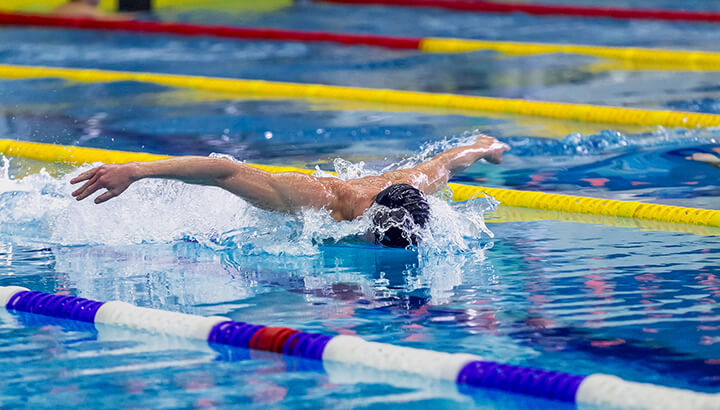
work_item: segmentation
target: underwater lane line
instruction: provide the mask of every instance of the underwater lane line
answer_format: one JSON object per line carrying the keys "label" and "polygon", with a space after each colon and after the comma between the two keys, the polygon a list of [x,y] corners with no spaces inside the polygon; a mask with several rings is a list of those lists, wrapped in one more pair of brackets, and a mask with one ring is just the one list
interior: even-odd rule
{"label": "underwater lane line", "polygon": [[486,361],[480,356],[462,353],[448,353],[368,341],[356,336],[309,333],[286,327],[272,327],[239,322],[220,316],[206,317],[163,310],[139,307],[120,301],[100,302],[72,296],[47,294],[16,286],[0,286],[0,306],[10,312],[22,312],[94,324],[101,324],[132,329],[136,331],[174,335],[179,337],[206,341],[211,347],[226,346],[269,352],[323,362],[337,362],[455,382],[462,390],[464,386],[502,390],[547,399],[600,407],[644,409],[673,408],[715,409],[720,407],[720,394],[710,394],[628,381],[607,374],[578,375]]}
{"label": "underwater lane line", "polygon": [[692,128],[720,126],[720,115],[676,111],[643,109],[568,103],[563,103],[453,94],[366,88],[305,83],[296,83],[157,73],[14,65],[0,64],[0,78],[10,79],[58,78],[79,82],[109,82],[132,81],[151,83],[171,87],[186,88],[250,96],[281,97],[304,100],[323,99],[370,102],[406,106],[432,107],[503,113],[598,123]]}
{"label": "underwater lane line", "polygon": [[[713,227],[720,227],[720,211],[637,202],[604,199],[538,192],[465,185],[451,183],[447,184],[453,192],[453,201],[463,201],[488,194],[507,206],[573,213],[640,219],[661,222],[686,224]],[[97,162],[112,163],[123,163],[137,161],[146,161],[169,158],[170,156],[57,145],[0,139],[0,154],[47,162],[57,162],[75,164],[84,164]],[[246,164],[270,172],[301,172],[310,175],[316,171],[292,167],[281,167],[266,165]]]}
{"label": "underwater lane line", "polygon": [[666,9],[644,9],[609,7],[576,6],[559,4],[522,3],[486,1],[456,0],[314,0],[318,2],[353,5],[409,7],[414,8],[441,8],[450,10],[495,13],[523,13],[532,15],[551,16],[567,16],[597,18],[637,19],[698,22],[720,22],[720,13],[708,11],[693,11]]}
{"label": "underwater lane line", "polygon": [[597,46],[588,45],[476,40],[456,38],[420,37],[402,37],[365,34],[261,28],[136,21],[113,21],[25,14],[0,13],[0,25],[111,31],[181,35],[186,36],[209,36],[250,40],[290,41],[309,42],[327,42],[346,45],[356,45],[415,50],[430,53],[463,53],[484,50],[488,50],[515,56],[558,53],[580,54],[608,59],[632,62],[638,67],[649,66],[659,69],[671,70],[720,71],[720,53],[695,50],[682,50]]}

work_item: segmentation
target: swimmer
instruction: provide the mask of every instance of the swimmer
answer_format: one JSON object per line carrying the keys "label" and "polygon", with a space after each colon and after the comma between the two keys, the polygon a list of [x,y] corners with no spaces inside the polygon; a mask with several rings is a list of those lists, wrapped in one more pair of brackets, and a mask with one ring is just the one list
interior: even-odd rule
{"label": "swimmer", "polygon": [[[714,167],[720,169],[720,157],[712,154],[706,153],[695,153],[691,156],[686,157],[687,160],[692,160],[705,163]],[[713,151],[720,154],[720,147],[716,148],[713,148]]]}
{"label": "swimmer", "polygon": [[60,17],[76,17],[83,18],[106,19],[129,19],[130,15],[120,14],[109,14],[104,12],[98,8],[99,0],[70,0],[70,1],[55,8],[51,14]]}
{"label": "swimmer", "polygon": [[336,221],[354,220],[375,204],[382,205],[372,217],[373,229],[364,239],[386,246],[404,248],[411,244],[417,245],[421,239],[414,232],[415,227],[425,227],[430,217],[430,209],[426,196],[443,188],[454,174],[465,169],[480,159],[496,164],[501,162],[502,154],[510,148],[491,137],[480,134],[472,145],[452,148],[413,168],[390,171],[378,176],[369,176],[346,181],[330,177],[317,177],[297,172],[271,173],[237,162],[226,159],[188,156],[148,162],[138,162],[123,164],[106,164],[84,172],[71,180],[71,184],[86,182],[71,194],[79,201],[104,188],[105,192],[95,198],[94,202],[100,204],[123,193],[133,182],[146,178],[160,178],[180,180],[186,183],[219,187],[239,196],[256,207],[267,210],[294,213],[305,207],[328,210]]}

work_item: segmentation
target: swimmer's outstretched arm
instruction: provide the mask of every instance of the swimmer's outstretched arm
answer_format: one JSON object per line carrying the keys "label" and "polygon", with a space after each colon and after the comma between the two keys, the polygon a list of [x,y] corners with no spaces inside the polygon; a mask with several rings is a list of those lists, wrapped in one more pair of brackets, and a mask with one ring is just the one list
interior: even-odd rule
{"label": "swimmer's outstretched arm", "polygon": [[344,182],[334,178],[320,178],[293,172],[274,174],[240,163],[226,159],[202,157],[180,157],[163,160],[122,164],[106,164],[82,173],[70,181],[73,184],[86,181],[81,187],[71,194],[79,201],[104,188],[108,191],[95,198],[95,203],[102,203],[121,194],[135,181],[145,178],[160,178],[180,180],[186,183],[220,187],[243,198],[255,206],[269,210],[293,212],[303,207],[326,208],[334,212],[337,208],[337,197]]}
{"label": "swimmer's outstretched arm", "polygon": [[508,151],[510,147],[494,138],[481,134],[473,145],[455,147],[437,155],[430,160],[409,169],[389,172],[383,175],[394,184],[399,183],[406,183],[416,187],[427,194],[431,194],[443,188],[454,174],[460,172],[482,158],[496,164],[501,162],[502,154]]}

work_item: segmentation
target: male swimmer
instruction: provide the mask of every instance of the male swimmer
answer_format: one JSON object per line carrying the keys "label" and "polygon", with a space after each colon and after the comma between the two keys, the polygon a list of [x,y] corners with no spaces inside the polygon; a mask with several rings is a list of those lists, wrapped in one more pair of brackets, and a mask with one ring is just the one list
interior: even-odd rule
{"label": "male swimmer", "polygon": [[316,177],[297,172],[271,173],[240,163],[225,159],[204,157],[183,157],[147,162],[103,165],[84,172],[71,180],[71,184],[87,181],[71,194],[79,201],[104,188],[108,190],[95,198],[95,203],[100,204],[123,193],[132,183],[144,178],[162,178],[179,180],[186,183],[220,187],[240,197],[260,209],[293,213],[305,207],[329,210],[333,218],[338,221],[356,219],[375,203],[382,205],[372,218],[374,228],[368,239],[385,246],[402,248],[420,243],[416,227],[424,228],[430,217],[430,208],[425,197],[443,188],[452,176],[481,159],[498,164],[509,147],[489,136],[480,135],[472,145],[452,148],[413,168],[391,171],[378,176],[371,176],[346,181],[329,177]]}

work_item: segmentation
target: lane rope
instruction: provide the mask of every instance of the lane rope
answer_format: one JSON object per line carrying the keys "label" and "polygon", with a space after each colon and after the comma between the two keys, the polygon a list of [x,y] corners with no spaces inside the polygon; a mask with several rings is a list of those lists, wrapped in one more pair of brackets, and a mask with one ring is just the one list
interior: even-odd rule
{"label": "lane rope", "polygon": [[496,112],[598,123],[692,128],[720,126],[720,115],[661,110],[648,110],[632,108],[549,102],[424,92],[281,82],[155,73],[13,65],[0,65],[0,78],[11,79],[56,78],[79,82],[105,82],[136,81],[168,86],[253,96],[282,97],[297,99],[315,99],[319,98],[368,102],[409,106],[428,106],[473,111]]}
{"label": "lane rope", "polygon": [[[517,190],[466,185],[452,183],[448,184],[453,193],[453,201],[463,201],[487,194],[508,206],[575,213],[642,219],[654,221],[720,227],[720,211],[681,207],[630,201],[625,201]],[[110,163],[124,163],[138,161],[147,161],[170,158],[170,156],[57,145],[0,139],[0,154],[48,162],[56,162],[76,164],[85,164],[97,162]],[[246,164],[270,172],[301,172],[307,174],[312,174],[316,171],[291,167],[281,167],[266,165]]]}
{"label": "lane rope", "polygon": [[420,49],[425,52],[440,53],[459,53],[483,50],[490,50],[510,55],[529,55],[559,53],[577,54],[616,60],[634,62],[639,66],[652,64],[658,68],[662,67],[667,70],[676,69],[688,69],[698,71],[716,71],[720,69],[720,53],[695,50],[677,50],[661,49],[564,44],[532,43],[493,41],[428,37],[421,40]]}
{"label": "lane rope", "polygon": [[334,33],[329,32],[290,30],[267,28],[256,28],[178,23],[124,20],[100,20],[96,19],[57,17],[42,15],[7,13],[0,13],[0,25],[13,26],[26,26],[113,31],[124,31],[129,32],[170,34],[188,36],[212,36],[216,37],[255,40],[268,40],[314,42],[329,42],[350,45],[361,45],[405,49],[419,49],[421,38],[396,37],[373,35]]}
{"label": "lane rope", "polygon": [[179,337],[206,341],[211,347],[219,345],[270,352],[325,362],[336,362],[451,381],[464,386],[495,389],[553,400],[604,407],[643,409],[672,408],[716,409],[720,406],[720,394],[708,394],[654,385],[626,381],[612,375],[596,374],[585,376],[487,361],[476,355],[461,353],[454,354],[367,341],[359,337],[343,335],[333,336],[305,332],[285,327],[272,327],[235,321],[223,316],[208,317],[140,307],[118,301],[102,302],[76,297],[43,293],[16,286],[2,286],[0,290],[0,305],[10,312],[16,311],[94,324],[101,324],[132,329],[138,331],[174,335]]}
{"label": "lane rope", "polygon": [[70,18],[23,14],[0,13],[0,25],[118,31],[195,36],[199,35],[252,40],[319,42],[328,42],[346,45],[359,45],[401,49],[419,50],[428,53],[463,53],[484,50],[488,50],[516,56],[557,53],[576,54],[632,62],[639,66],[651,64],[668,70],[677,69],[688,69],[698,71],[720,71],[720,53],[695,50],[679,50],[594,46],[587,45],[475,40],[469,39],[427,37],[423,38],[399,37],[361,34],[290,30],[267,28],[256,28],[139,21],[112,21],[78,18]]}
{"label": "lane rope", "polygon": [[516,207],[502,204],[496,210],[485,215],[485,223],[529,222],[549,220],[578,223],[602,225],[610,227],[626,228],[645,231],[656,231],[673,232],[706,236],[720,236],[720,227],[679,223],[673,223],[633,218],[625,218],[613,216],[582,213],[575,213],[543,209]]}
{"label": "lane rope", "polygon": [[372,5],[439,8],[462,11],[498,13],[523,13],[532,15],[551,16],[566,16],[600,18],[633,19],[641,19],[698,22],[720,22],[720,13],[707,11],[693,11],[662,9],[640,9],[609,7],[575,6],[558,4],[536,4],[459,0],[315,0],[320,2],[329,3],[359,5]]}

